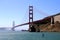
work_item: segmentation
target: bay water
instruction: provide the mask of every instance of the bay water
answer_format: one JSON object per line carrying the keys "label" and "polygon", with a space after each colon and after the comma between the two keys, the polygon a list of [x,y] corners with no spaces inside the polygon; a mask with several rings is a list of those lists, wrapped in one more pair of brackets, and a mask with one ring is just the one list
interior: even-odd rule
{"label": "bay water", "polygon": [[14,31],[3,31],[1,32],[0,33],[0,40],[60,40],[60,32],[26,32]]}

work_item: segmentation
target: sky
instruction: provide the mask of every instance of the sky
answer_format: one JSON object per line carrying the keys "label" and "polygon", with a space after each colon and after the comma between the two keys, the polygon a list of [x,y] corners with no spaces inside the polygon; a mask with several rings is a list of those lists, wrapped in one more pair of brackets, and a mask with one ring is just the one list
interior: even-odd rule
{"label": "sky", "polygon": [[[45,17],[56,14],[60,12],[60,0],[0,0],[0,27],[12,27],[13,21],[15,21],[15,25],[23,24],[24,23],[29,22],[29,15],[28,17],[29,13],[29,6],[33,6],[33,15],[34,13],[33,18],[34,21],[42,19]],[[28,25],[26,25],[24,26],[18,27],[15,29],[19,30],[24,29],[28,29]]]}

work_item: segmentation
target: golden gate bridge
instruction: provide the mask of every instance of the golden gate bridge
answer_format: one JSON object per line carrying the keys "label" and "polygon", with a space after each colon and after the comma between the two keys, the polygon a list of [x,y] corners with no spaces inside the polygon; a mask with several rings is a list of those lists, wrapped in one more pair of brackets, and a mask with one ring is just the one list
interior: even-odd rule
{"label": "golden gate bridge", "polygon": [[[35,32],[37,30],[34,30],[34,23],[35,24],[42,23],[44,21],[42,20],[33,21],[33,6],[29,6],[29,22],[21,24],[15,26],[14,22],[13,21],[13,26],[12,30],[14,31],[15,28],[21,26],[30,24],[29,25],[29,29],[27,30]],[[47,18],[43,20],[49,20]],[[31,29],[32,27],[33,29]],[[46,14],[45,13],[45,15],[46,15]]]}

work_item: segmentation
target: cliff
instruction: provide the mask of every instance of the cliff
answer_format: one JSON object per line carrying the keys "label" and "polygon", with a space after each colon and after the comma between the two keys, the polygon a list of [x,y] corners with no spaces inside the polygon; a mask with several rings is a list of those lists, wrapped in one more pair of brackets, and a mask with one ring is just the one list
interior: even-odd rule
{"label": "cliff", "polygon": [[52,26],[50,23],[40,25],[39,27],[40,31],[49,32],[60,32],[60,23],[59,22],[55,22]]}

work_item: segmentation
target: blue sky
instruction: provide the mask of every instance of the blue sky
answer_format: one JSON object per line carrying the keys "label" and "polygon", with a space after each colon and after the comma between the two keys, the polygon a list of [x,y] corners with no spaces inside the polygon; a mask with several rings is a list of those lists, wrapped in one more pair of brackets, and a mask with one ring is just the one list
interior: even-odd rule
{"label": "blue sky", "polygon": [[[0,27],[12,27],[12,22],[15,21],[15,25],[22,24],[28,22],[29,16],[28,18],[29,13],[29,9],[28,9],[30,4],[31,5],[34,7],[34,21],[37,20],[44,18],[44,17],[56,14],[60,12],[60,0],[0,0]],[[28,27],[29,26],[25,26],[21,27],[16,28],[18,29],[27,29]]]}

